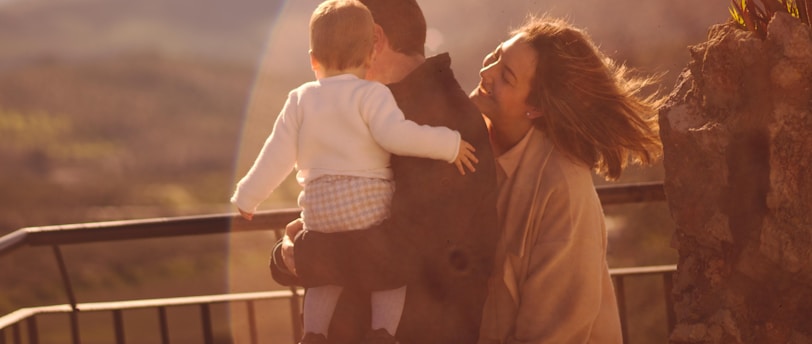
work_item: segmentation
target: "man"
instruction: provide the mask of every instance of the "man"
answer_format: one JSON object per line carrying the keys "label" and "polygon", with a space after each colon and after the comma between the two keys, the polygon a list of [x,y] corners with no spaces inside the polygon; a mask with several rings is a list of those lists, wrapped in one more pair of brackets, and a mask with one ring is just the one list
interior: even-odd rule
{"label": "man", "polygon": [[[484,120],[454,78],[448,53],[425,59],[426,22],[416,0],[389,1],[385,0],[362,0],[372,13],[376,26],[376,56],[366,78],[387,84],[406,117],[420,124],[449,127],[459,131],[463,138],[475,146],[477,158],[476,172],[461,176],[454,167],[444,162],[395,156],[392,160],[396,186],[390,219],[375,228],[334,234],[308,233],[297,236],[292,246],[290,237],[275,246],[271,268],[275,279],[282,284],[312,286],[329,283],[344,284],[345,290],[334,314],[329,337],[330,343],[357,343],[369,333],[369,296],[365,289],[384,288],[405,280],[407,284],[406,304],[396,336],[400,344],[475,343],[478,337],[482,311],[496,243],[499,236],[495,207],[496,187],[495,166]],[[295,268],[298,276],[291,274],[283,258],[283,252],[289,257],[295,251]],[[377,272],[378,279],[372,281],[355,278],[354,271]],[[308,263],[324,256],[333,258],[329,266]]]}

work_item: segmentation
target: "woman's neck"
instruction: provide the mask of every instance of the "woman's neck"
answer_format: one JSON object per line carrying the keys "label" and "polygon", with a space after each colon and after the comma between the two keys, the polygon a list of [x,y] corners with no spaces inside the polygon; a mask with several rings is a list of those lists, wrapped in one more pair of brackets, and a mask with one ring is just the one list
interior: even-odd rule
{"label": "woman's neck", "polygon": [[509,121],[501,123],[489,123],[490,135],[491,142],[494,152],[497,157],[503,154],[512,148],[521,141],[532,127],[533,126],[531,121]]}

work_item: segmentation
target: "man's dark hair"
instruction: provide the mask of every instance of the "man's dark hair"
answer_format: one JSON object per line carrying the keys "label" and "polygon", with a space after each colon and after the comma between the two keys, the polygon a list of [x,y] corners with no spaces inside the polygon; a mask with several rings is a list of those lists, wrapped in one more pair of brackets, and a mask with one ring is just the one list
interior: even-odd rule
{"label": "man's dark hair", "polygon": [[426,37],[427,25],[422,11],[415,0],[360,0],[370,11],[376,24],[380,25],[389,40],[391,47],[394,51],[408,55],[425,55],[424,49]]}

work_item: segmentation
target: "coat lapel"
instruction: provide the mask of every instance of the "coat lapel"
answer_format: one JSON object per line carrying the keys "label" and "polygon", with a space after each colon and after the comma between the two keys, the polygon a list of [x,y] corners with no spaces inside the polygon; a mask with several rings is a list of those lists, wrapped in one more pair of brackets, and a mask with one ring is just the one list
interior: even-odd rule
{"label": "coat lapel", "polygon": [[505,254],[503,265],[503,281],[515,304],[519,301],[520,276],[525,274],[523,263],[527,248],[528,241],[537,236],[537,218],[541,213],[547,199],[546,194],[542,188],[542,173],[552,152],[552,144],[540,130],[533,129],[530,134],[529,140],[514,172],[505,182],[500,191],[511,193],[503,196],[506,200],[503,205],[503,235]]}
{"label": "coat lapel", "polygon": [[507,240],[506,245],[507,252],[521,258],[525,255],[528,238],[537,230],[536,217],[543,208],[543,204],[546,200],[546,194],[541,181],[544,169],[552,152],[552,144],[541,131],[534,129],[525,150],[521,158],[513,177],[508,180],[509,185],[505,185],[506,189],[510,191],[505,211],[505,223],[514,225],[504,228]]}

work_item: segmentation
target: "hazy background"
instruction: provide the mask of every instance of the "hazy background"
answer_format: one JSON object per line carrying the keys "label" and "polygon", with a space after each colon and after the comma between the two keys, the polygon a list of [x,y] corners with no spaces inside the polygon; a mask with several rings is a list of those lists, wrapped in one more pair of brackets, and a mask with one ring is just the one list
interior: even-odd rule
{"label": "hazy background", "polygon": [[[245,173],[268,133],[288,91],[313,77],[307,56],[309,14],[320,1],[198,0],[0,0],[0,236],[22,227],[83,222],[232,212],[227,202],[236,179]],[[510,1],[502,2],[480,0],[420,1],[429,25],[428,55],[449,51],[456,76],[465,90],[474,88],[482,58],[530,13],[545,13],[569,18],[575,25],[586,29],[607,55],[645,73],[664,73],[661,89],[667,93],[689,59],[687,46],[705,41],[708,26],[727,21],[727,0]],[[217,237],[183,238],[66,247],[64,252],[80,302],[277,289],[266,272],[267,251],[274,239],[266,233]],[[610,265],[616,267],[675,263],[677,257],[668,244],[673,229],[664,203],[606,208],[610,229]],[[0,316],[23,306],[66,303],[49,249],[26,249],[0,257]],[[264,204],[265,209],[295,206],[296,185],[290,180]],[[640,309],[638,336],[662,335],[656,309]],[[270,311],[262,319],[273,334],[288,341],[287,311]],[[621,182],[662,180],[662,167],[629,170]],[[103,331],[83,337],[105,342],[109,333]],[[218,336],[227,343],[227,328]],[[83,320],[91,330],[94,319]],[[659,290],[651,298],[663,299]],[[644,298],[638,304],[652,303]]]}

